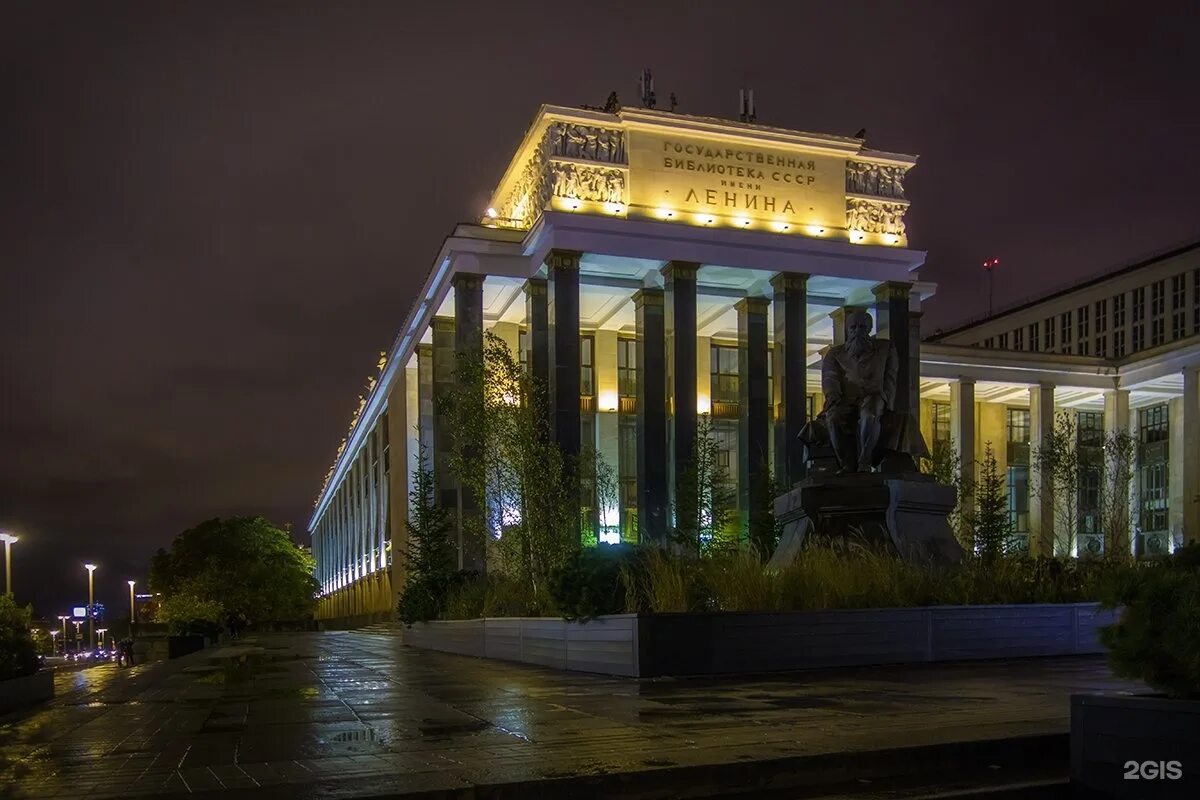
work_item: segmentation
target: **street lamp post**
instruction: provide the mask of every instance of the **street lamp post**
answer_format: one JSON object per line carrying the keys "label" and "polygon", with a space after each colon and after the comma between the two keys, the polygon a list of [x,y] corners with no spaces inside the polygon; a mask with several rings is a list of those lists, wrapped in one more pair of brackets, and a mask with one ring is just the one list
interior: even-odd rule
{"label": "street lamp post", "polygon": [[108,629],[106,628],[99,628],[96,632],[99,636],[99,645],[101,649],[104,649],[104,635]]}
{"label": "street lamp post", "polygon": [[133,580],[128,580],[130,604],[130,637],[134,636],[134,630],[136,622],[135,591],[135,586],[136,582]]}
{"label": "street lamp post", "polygon": [[59,636],[60,632],[56,630],[47,631],[52,638],[52,654],[57,653],[57,637]]}
{"label": "street lamp post", "polygon": [[15,535],[3,532],[0,532],[0,540],[5,544],[5,573],[6,579],[5,586],[6,592],[10,597],[13,596],[12,571],[11,550],[12,545],[18,542],[20,538]]}
{"label": "street lamp post", "polygon": [[63,653],[65,657],[67,644],[66,625],[70,617],[66,615],[60,615],[59,618],[62,626],[63,646]]}
{"label": "street lamp post", "polygon": [[94,572],[98,566],[94,564],[88,563],[83,565],[88,572],[89,594],[87,614],[89,625],[89,649],[95,649],[95,632],[94,609]]}
{"label": "street lamp post", "polygon": [[80,646],[81,638],[80,630],[82,624],[82,620],[72,620],[72,622],[75,626],[75,631],[76,653],[80,652],[81,648]]}

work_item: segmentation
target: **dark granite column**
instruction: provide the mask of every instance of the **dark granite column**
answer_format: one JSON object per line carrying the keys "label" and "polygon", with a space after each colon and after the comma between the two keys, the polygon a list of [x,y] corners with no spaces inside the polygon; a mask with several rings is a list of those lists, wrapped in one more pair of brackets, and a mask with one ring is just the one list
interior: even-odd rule
{"label": "dark granite column", "polygon": [[550,380],[548,309],[548,291],[547,280],[540,278],[531,278],[525,283],[526,306],[527,348],[526,361],[534,391],[540,395],[531,400],[543,409],[539,417],[545,420],[548,430],[552,427],[547,404]]}
{"label": "dark granite column", "polygon": [[787,487],[791,487],[803,477],[803,447],[798,437],[807,420],[807,274],[781,274],[775,276],[771,282],[774,292],[773,306],[774,316],[773,387],[775,451],[775,479]]}
{"label": "dark granite column", "polygon": [[920,400],[920,361],[921,323],[922,311],[909,311],[909,364],[910,372],[909,407],[913,414],[919,418]]}
{"label": "dark granite column", "polygon": [[[563,455],[569,483],[574,486],[576,460],[580,452],[580,347],[579,324],[579,270],[581,253],[573,251],[552,250],[546,259],[549,275],[547,303],[549,370],[549,399],[555,440]],[[579,513],[571,515],[577,530],[579,525]]]}
{"label": "dark granite column", "polygon": [[456,513],[458,500],[457,483],[450,469],[450,461],[453,450],[453,430],[440,400],[453,392],[456,367],[455,348],[455,320],[436,316],[431,324],[430,364],[431,368],[430,383],[431,392],[430,403],[432,450],[429,455],[436,489],[436,501],[441,507]]}
{"label": "dark granite column", "polygon": [[768,356],[768,300],[762,297],[747,297],[737,303],[739,366],[739,446],[739,503],[744,529],[750,532],[752,542],[757,541],[765,526],[769,524],[767,513],[773,494],[768,483],[769,475]]}
{"label": "dark granite column", "polygon": [[[455,349],[458,357],[481,358],[483,345],[483,315],[482,294],[484,278],[481,274],[457,273],[451,279],[455,294]],[[458,520],[460,569],[486,572],[485,543],[486,539],[483,500],[473,486],[482,484],[482,474],[458,485]],[[462,441],[462,463],[468,467],[480,464],[478,443]],[[483,384],[468,387],[459,382],[459,390],[468,389],[478,394],[477,401],[482,404]]]}
{"label": "dark granite column", "polygon": [[668,473],[664,293],[660,288],[645,288],[633,293],[636,316],[636,355],[638,368],[637,395],[637,517],[639,541],[665,542],[668,528]]}
{"label": "dark granite column", "polygon": [[665,324],[668,404],[669,416],[668,431],[670,500],[678,505],[683,474],[694,450],[697,424],[697,326],[696,281],[699,265],[693,262],[671,261],[662,270],[665,287]]}
{"label": "dark granite column", "polygon": [[910,329],[908,311],[911,283],[888,281],[873,288],[876,299],[875,320],[879,339],[890,339],[897,351],[899,366],[894,410],[900,414],[906,414],[913,410],[911,403],[912,375],[910,356]]}
{"label": "dark granite column", "polygon": [[434,456],[434,424],[433,395],[434,391],[433,362],[433,347],[428,344],[417,344],[418,405],[416,423],[418,430],[418,453],[423,446],[425,453],[425,457],[430,461],[422,467],[431,469]]}

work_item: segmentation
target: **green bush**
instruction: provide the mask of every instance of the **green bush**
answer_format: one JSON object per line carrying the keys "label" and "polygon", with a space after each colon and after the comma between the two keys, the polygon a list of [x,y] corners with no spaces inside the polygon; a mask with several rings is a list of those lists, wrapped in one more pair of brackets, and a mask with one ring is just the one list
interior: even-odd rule
{"label": "green bush", "polygon": [[1158,564],[1131,566],[1107,578],[1102,599],[1107,607],[1122,609],[1118,622],[1101,630],[1102,641],[1110,650],[1109,661],[1114,673],[1122,677],[1141,680],[1153,688],[1175,697],[1195,699],[1200,698],[1200,544],[1191,544]]}
{"label": "green bush", "polygon": [[32,674],[40,668],[35,647],[30,631],[31,608],[18,606],[10,596],[3,594],[0,598],[0,681]]}
{"label": "green bush", "polygon": [[555,606],[563,618],[570,621],[584,621],[606,614],[622,613],[625,607],[625,593],[621,577],[623,564],[632,557],[632,548],[624,545],[607,546],[583,549],[571,555],[563,565],[551,571],[549,579],[549,590]]}

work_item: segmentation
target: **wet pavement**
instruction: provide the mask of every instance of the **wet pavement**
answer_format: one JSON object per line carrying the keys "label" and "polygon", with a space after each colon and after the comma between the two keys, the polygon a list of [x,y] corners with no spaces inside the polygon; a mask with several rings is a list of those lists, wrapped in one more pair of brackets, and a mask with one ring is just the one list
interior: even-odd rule
{"label": "wet pavement", "polygon": [[330,632],[265,636],[172,661],[123,669],[111,664],[56,675],[56,700],[35,710],[0,717],[0,797],[89,797],[202,793],[325,798],[439,792],[515,783],[539,797],[531,782],[702,765],[745,764],[771,759],[1066,733],[1072,692],[1137,689],[1110,677],[1102,659],[1092,657],[860,669],[751,678],[633,680],[574,674],[405,648],[398,635]]}

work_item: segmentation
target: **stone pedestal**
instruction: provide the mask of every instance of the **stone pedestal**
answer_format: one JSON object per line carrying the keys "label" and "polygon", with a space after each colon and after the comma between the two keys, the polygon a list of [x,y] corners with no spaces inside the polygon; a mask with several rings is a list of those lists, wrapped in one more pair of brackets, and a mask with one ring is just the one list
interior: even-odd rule
{"label": "stone pedestal", "polygon": [[783,533],[771,566],[781,567],[793,560],[808,537],[815,536],[822,540],[855,542],[888,550],[909,562],[949,564],[960,562],[964,554],[946,520],[956,501],[954,489],[934,482],[929,477],[915,473],[853,473],[842,476],[824,475],[807,479],[775,501],[775,518],[783,527]]}

